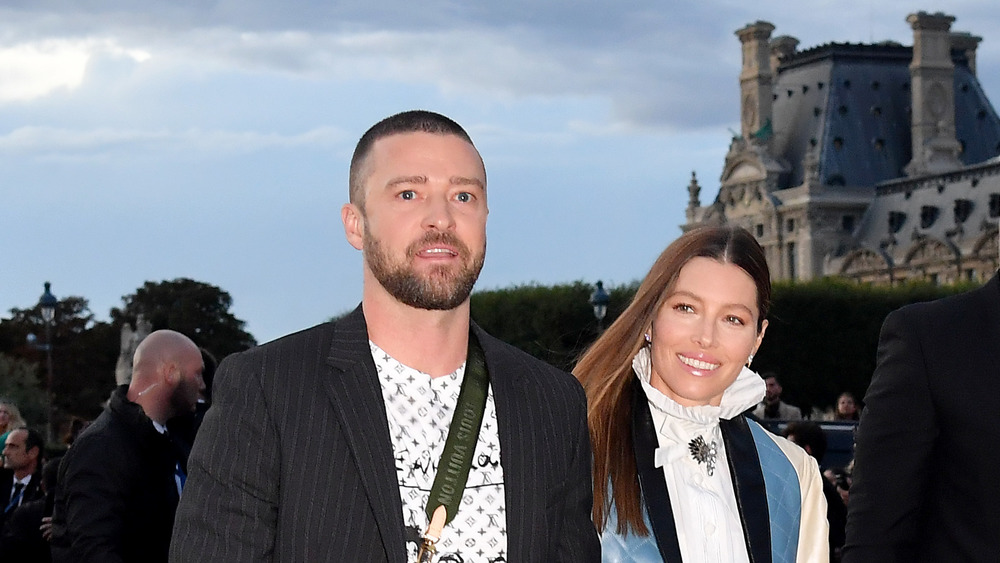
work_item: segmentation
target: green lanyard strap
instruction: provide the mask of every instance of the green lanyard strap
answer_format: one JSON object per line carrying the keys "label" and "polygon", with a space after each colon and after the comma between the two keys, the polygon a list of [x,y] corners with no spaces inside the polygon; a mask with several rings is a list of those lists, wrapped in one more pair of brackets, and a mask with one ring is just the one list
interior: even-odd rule
{"label": "green lanyard strap", "polygon": [[489,379],[484,353],[478,340],[470,329],[465,375],[459,393],[456,407],[428,501],[426,512],[429,521],[433,519],[434,510],[443,505],[447,511],[446,524],[451,522],[457,514],[474,455],[488,395]]}

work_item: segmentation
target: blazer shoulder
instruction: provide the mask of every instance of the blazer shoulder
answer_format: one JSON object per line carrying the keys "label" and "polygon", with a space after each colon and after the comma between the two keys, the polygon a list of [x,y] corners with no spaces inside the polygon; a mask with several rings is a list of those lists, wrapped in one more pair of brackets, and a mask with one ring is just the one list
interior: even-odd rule
{"label": "blazer shoulder", "polygon": [[255,362],[271,356],[293,354],[297,352],[322,346],[328,349],[335,331],[336,323],[332,322],[326,322],[280,337],[276,339],[227,356],[223,361],[229,363],[237,360]]}
{"label": "blazer shoulder", "polygon": [[578,380],[571,374],[547,363],[510,344],[504,342],[476,327],[476,333],[487,357],[488,362],[494,363],[505,371],[516,371],[518,376],[524,377],[525,383],[542,382],[570,392],[583,394],[582,387]]}
{"label": "blazer shoulder", "polygon": [[962,293],[930,301],[909,304],[901,307],[890,313],[889,317],[918,317],[931,316],[945,321],[951,317],[961,320],[971,313],[977,313],[991,315],[1000,315],[1000,274],[982,286]]}

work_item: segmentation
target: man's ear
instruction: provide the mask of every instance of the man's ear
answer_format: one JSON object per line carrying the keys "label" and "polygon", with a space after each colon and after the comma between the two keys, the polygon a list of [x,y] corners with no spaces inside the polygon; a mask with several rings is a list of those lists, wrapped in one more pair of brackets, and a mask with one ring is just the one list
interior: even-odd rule
{"label": "man's ear", "polygon": [[363,250],[364,219],[360,209],[354,204],[348,203],[343,205],[341,212],[345,232],[345,236],[350,245],[358,250]]}
{"label": "man's ear", "polygon": [[161,371],[161,378],[168,386],[173,387],[177,386],[181,378],[181,370],[179,364],[175,362],[166,362],[162,364]]}

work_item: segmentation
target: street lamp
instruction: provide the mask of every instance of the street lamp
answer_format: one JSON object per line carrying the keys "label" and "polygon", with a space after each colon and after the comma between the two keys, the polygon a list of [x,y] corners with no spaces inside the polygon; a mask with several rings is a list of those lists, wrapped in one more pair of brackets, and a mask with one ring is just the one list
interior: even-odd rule
{"label": "street lamp", "polygon": [[44,282],[44,292],[41,296],[38,303],[45,326],[45,330],[46,340],[44,348],[46,352],[47,376],[48,420],[48,440],[53,443],[54,439],[53,402],[54,404],[53,387],[52,346],[52,327],[58,302],[57,298],[50,291],[51,286],[50,282]]}
{"label": "street lamp", "polygon": [[589,302],[593,308],[595,317],[598,324],[598,333],[603,332],[603,320],[606,314],[608,304],[610,300],[608,293],[604,290],[602,281],[597,281],[596,288],[591,295]]}

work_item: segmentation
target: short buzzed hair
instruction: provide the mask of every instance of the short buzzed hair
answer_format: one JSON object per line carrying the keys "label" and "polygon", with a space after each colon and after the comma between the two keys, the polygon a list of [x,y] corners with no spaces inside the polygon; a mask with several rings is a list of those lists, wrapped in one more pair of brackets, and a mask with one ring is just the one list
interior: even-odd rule
{"label": "short buzzed hair", "polygon": [[39,448],[39,463],[40,463],[43,453],[45,443],[43,437],[37,430],[25,428],[20,430],[25,430],[27,433],[25,440],[25,454],[33,448]]}
{"label": "short buzzed hair", "polygon": [[359,140],[352,157],[349,175],[349,201],[363,210],[365,193],[364,188],[367,173],[364,169],[365,162],[375,142],[382,138],[397,134],[420,132],[444,135],[454,135],[475,146],[467,132],[455,121],[441,114],[424,110],[411,110],[390,116],[373,125]]}

